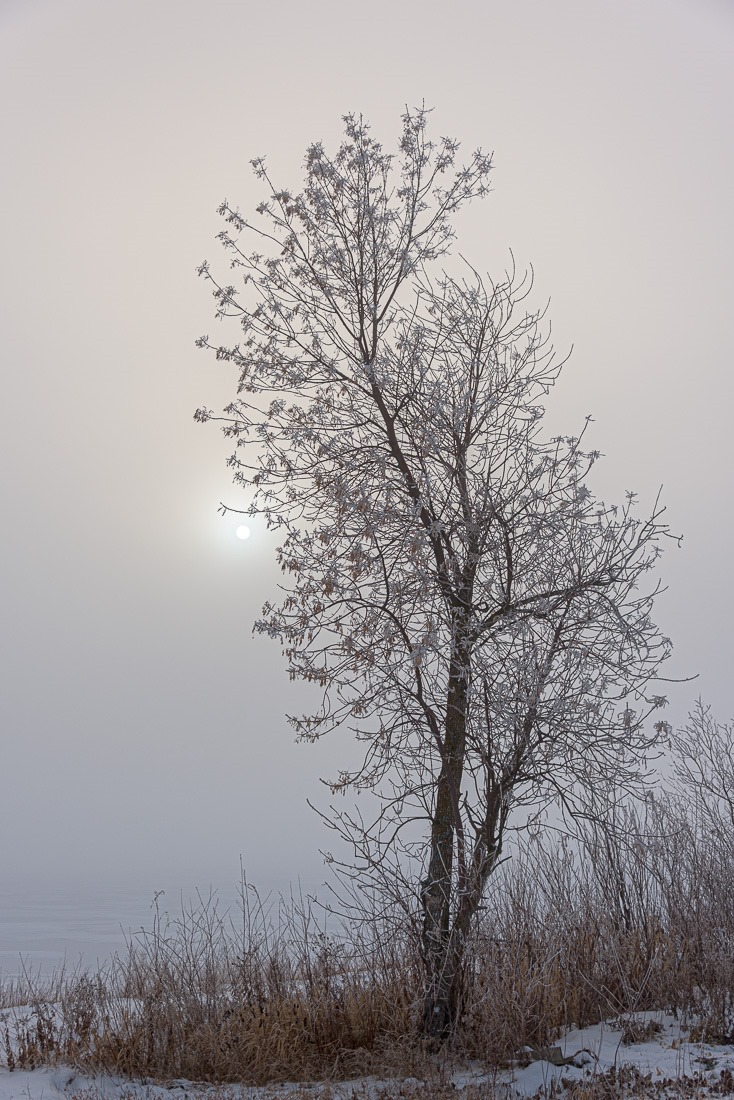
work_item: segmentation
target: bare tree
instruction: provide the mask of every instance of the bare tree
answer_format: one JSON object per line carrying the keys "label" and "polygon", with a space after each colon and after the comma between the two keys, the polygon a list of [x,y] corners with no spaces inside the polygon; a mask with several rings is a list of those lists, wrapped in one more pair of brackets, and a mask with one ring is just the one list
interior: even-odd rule
{"label": "bare tree", "polygon": [[583,449],[581,437],[543,438],[541,402],[562,369],[542,331],[542,315],[526,306],[532,282],[512,269],[496,282],[465,265],[448,274],[433,271],[453,240],[452,217],[462,204],[486,192],[491,161],[479,150],[460,168],[454,140],[428,141],[425,110],[405,113],[398,156],[385,154],[361,118],[346,116],[346,139],[333,158],[318,143],[307,150],[304,188],[299,194],[274,189],[261,159],[252,165],[270,192],[252,223],[226,202],[219,209],[229,226],[220,235],[242,287],[220,284],[205,263],[199,270],[213,286],[218,318],[238,318],[240,342],[228,347],[197,341],[239,369],[238,396],[222,416],[225,435],[235,440],[234,478],[252,492],[251,508],[284,533],[277,558],[289,581],[281,604],[266,604],[256,629],[282,641],[291,676],[318,684],[324,694],[316,713],[290,718],[300,738],[312,740],[337,727],[350,727],[365,749],[362,767],[334,779],[331,789],[369,788],[379,800],[374,820],[342,812],[332,822],[355,846],[358,874],[394,880],[403,903],[420,921],[425,980],[424,1031],[435,1038],[447,1034],[459,1013],[465,940],[502,852],[510,815],[601,783],[634,784],[657,731],[643,726],[647,714],[666,701],[650,688],[670,647],[650,618],[656,583],[649,577],[666,531],[657,502],[650,516],[639,516],[632,493],[621,508],[607,507],[594,498],[585,481],[599,454]]}
{"label": "bare tree", "polygon": [[684,727],[670,734],[677,791],[696,818],[699,828],[711,839],[715,838],[730,850],[734,839],[734,722],[720,724],[712,715],[710,707],[699,698]]}

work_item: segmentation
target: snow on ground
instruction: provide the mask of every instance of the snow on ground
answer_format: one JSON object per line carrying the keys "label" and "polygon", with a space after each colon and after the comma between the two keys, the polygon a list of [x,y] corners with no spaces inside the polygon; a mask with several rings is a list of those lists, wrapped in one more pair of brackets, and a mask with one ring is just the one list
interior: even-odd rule
{"label": "snow on ground", "polygon": [[[441,1074],[446,1085],[458,1096],[470,1085],[486,1085],[490,1094],[508,1100],[552,1092],[554,1096],[573,1083],[581,1083],[614,1067],[630,1066],[651,1077],[651,1084],[696,1078],[696,1089],[688,1095],[706,1096],[709,1089],[718,1096],[734,1096],[734,1046],[691,1041],[689,1031],[670,1015],[648,1012],[634,1015],[638,1036],[647,1033],[649,1037],[637,1042],[623,1044],[623,1032],[618,1024],[604,1023],[566,1033],[553,1048],[527,1051],[528,1064],[508,1070],[490,1071],[478,1065]],[[64,1064],[25,1070],[0,1069],[0,1100],[186,1100],[190,1098],[217,1100],[256,1100],[317,1097],[325,1094],[333,1100],[399,1097],[423,1092],[423,1083],[412,1077],[401,1082],[369,1078],[321,1085],[295,1083],[263,1087],[217,1086],[178,1080],[162,1084],[106,1075],[85,1075]],[[0,1011],[0,1037],[8,1016],[22,1009]],[[426,1081],[424,1096],[431,1098],[436,1086]]]}

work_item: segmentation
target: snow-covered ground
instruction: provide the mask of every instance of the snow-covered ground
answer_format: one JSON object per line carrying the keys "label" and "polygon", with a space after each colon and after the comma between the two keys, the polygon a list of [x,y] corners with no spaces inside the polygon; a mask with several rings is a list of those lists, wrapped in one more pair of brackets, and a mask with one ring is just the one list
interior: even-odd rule
{"label": "snow-covered ground", "polygon": [[[568,1032],[555,1047],[540,1051],[527,1050],[528,1065],[490,1072],[479,1066],[467,1066],[437,1075],[452,1092],[460,1094],[471,1085],[488,1086],[488,1094],[506,1098],[525,1097],[551,1092],[557,1095],[565,1086],[586,1081],[611,1069],[629,1066],[650,1077],[650,1092],[656,1083],[669,1093],[672,1082],[696,1078],[695,1087],[687,1091],[688,1096],[704,1096],[710,1091],[718,1096],[734,1096],[734,1045],[718,1046],[691,1040],[689,1031],[670,1015],[651,1012],[635,1015],[634,1020],[640,1034],[660,1026],[653,1035],[639,1042],[624,1043],[621,1027],[606,1023]],[[412,1078],[399,1082],[368,1078],[321,1085],[295,1083],[263,1087],[217,1086],[178,1080],[162,1084],[105,1075],[89,1076],[62,1064],[27,1070],[0,1068],[0,1100],[178,1100],[193,1097],[209,1097],[213,1100],[262,1100],[266,1098],[327,1096],[332,1100],[345,1100],[352,1097],[384,1099],[423,1093],[430,1098],[440,1086]],[[0,1038],[5,1023],[28,1008],[0,1011]],[[634,1095],[644,1095],[638,1082]]]}

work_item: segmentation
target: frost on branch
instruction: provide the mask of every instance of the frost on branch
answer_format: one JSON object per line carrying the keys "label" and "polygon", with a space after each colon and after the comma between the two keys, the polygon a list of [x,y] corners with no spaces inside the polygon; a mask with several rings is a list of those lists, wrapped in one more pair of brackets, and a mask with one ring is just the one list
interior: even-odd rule
{"label": "frost on branch", "polygon": [[[252,165],[268,193],[251,222],[225,201],[218,210],[229,226],[220,238],[242,287],[218,283],[207,264],[198,270],[211,283],[218,317],[239,328],[239,342],[226,347],[198,341],[237,370],[237,398],[219,419],[200,409],[197,420],[220,419],[236,448],[229,463],[270,526],[281,530],[282,601],[267,604],[254,629],[280,641],[291,677],[318,687],[320,703],[312,714],[289,719],[299,738],[311,741],[336,728],[351,730],[365,749],[361,766],[333,781],[332,790],[361,789],[375,794],[377,810],[371,822],[342,810],[330,822],[352,845],[365,874],[415,908],[422,921],[428,1030],[446,1025],[456,1010],[463,944],[514,820],[538,816],[550,800],[572,809],[583,791],[639,786],[646,752],[665,734],[663,722],[648,728],[648,716],[665,701],[651,689],[671,646],[651,619],[656,587],[650,577],[667,530],[658,504],[646,515],[630,492],[618,508],[598,501],[589,482],[599,451],[584,448],[590,417],[578,435],[549,437],[543,433],[544,402],[562,370],[531,301],[532,281],[513,267],[496,281],[466,265],[461,274],[436,269],[454,238],[453,215],[466,203],[487,193],[492,160],[479,150],[463,162],[457,141],[428,138],[428,111],[406,111],[397,155],[385,153],[360,115],[345,116],[345,142],[331,155],[319,142],[308,147],[301,191],[274,186],[262,159]],[[407,839],[410,820],[422,839]]]}

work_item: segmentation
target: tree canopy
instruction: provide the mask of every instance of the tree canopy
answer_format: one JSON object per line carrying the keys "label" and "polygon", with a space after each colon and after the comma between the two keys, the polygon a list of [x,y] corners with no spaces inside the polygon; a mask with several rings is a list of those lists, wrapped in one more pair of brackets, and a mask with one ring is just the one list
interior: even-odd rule
{"label": "tree canopy", "polygon": [[354,846],[361,875],[392,880],[407,909],[420,915],[426,978],[425,1028],[433,1035],[446,1033],[459,1004],[462,947],[489,876],[500,860],[508,821],[519,806],[537,807],[600,784],[634,784],[662,726],[646,720],[665,701],[654,685],[671,645],[650,618],[658,585],[653,571],[667,530],[659,504],[642,515],[631,492],[619,508],[598,501],[587,483],[598,453],[584,446],[584,435],[548,438],[543,431],[544,401],[563,368],[544,331],[542,312],[530,307],[532,280],[510,267],[498,280],[468,265],[448,273],[438,267],[454,240],[452,217],[463,204],[487,193],[492,160],[477,150],[462,167],[454,140],[429,141],[426,110],[406,111],[398,155],[385,153],[362,118],[345,117],[346,139],[332,158],[319,143],[307,149],[304,188],[296,193],[275,189],[262,159],[252,163],[269,194],[252,222],[226,201],[219,209],[228,226],[220,235],[240,285],[224,285],[204,263],[198,271],[212,284],[219,318],[237,318],[240,341],[226,346],[198,340],[239,370],[238,395],[219,419],[207,409],[196,410],[198,420],[220,419],[236,447],[230,461],[235,479],[251,493],[250,507],[283,533],[277,559],[287,579],[283,600],[266,604],[255,629],[282,641],[291,677],[320,685],[321,704],[315,712],[290,718],[299,737],[309,740],[345,726],[365,745],[362,766],[334,777],[332,789],[367,788],[378,797],[378,810],[370,821],[347,810],[333,820]]}

